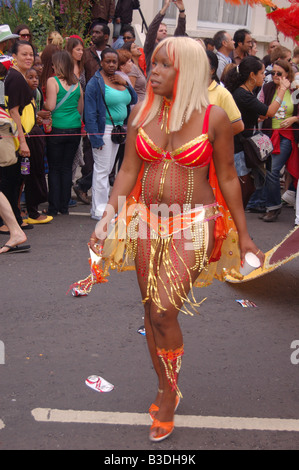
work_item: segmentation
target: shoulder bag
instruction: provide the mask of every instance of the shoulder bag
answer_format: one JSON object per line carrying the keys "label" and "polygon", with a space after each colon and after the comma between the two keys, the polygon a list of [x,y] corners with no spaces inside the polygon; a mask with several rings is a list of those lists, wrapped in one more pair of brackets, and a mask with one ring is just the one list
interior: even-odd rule
{"label": "shoulder bag", "polygon": [[264,165],[268,159],[271,155],[273,150],[273,145],[271,139],[267,135],[263,133],[259,130],[256,130],[252,136],[245,138],[241,136],[241,142],[243,146],[245,157],[246,166],[249,168],[256,168]]}

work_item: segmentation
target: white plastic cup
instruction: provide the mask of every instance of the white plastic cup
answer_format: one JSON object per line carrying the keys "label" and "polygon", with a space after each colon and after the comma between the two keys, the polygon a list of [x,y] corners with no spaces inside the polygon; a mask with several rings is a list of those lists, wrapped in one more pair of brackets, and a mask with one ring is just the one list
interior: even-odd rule
{"label": "white plastic cup", "polygon": [[240,268],[240,273],[244,276],[248,275],[249,274],[256,269],[258,269],[261,265],[259,258],[253,253],[249,252],[245,254],[245,259],[243,267]]}

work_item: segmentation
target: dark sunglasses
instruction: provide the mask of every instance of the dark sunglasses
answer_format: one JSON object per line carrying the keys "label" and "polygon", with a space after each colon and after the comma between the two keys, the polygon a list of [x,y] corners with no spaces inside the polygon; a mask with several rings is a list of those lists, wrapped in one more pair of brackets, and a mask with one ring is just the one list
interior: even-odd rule
{"label": "dark sunglasses", "polygon": [[21,39],[22,38],[27,37],[31,37],[31,34],[20,34]]}
{"label": "dark sunglasses", "polygon": [[278,75],[276,76],[280,77],[282,76],[282,72],[276,71],[272,71],[269,73],[273,76]]}

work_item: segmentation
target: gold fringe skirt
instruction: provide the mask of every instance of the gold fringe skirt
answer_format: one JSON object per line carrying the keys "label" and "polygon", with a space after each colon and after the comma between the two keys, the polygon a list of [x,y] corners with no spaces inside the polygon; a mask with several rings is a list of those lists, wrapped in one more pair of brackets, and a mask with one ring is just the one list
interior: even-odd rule
{"label": "gold fringe skirt", "polygon": [[[200,206],[172,216],[164,217],[150,211],[148,207],[139,201],[138,203],[130,204],[123,209],[104,244],[102,263],[104,277],[109,275],[109,269],[115,269],[122,271],[137,268],[146,279],[146,295],[142,302],[154,302],[160,310],[166,310],[165,302],[160,298],[167,296],[167,303],[187,314],[193,315],[204,300],[197,302],[194,293],[193,286],[205,286],[211,283],[214,277],[222,281],[227,273],[233,274],[238,272],[240,265],[238,238],[236,232],[229,234],[224,241],[222,249],[225,256],[216,263],[210,263],[207,253],[209,236],[209,221],[224,217],[218,209],[217,203],[206,206]],[[198,273],[198,277],[193,284],[194,276],[193,272]]]}

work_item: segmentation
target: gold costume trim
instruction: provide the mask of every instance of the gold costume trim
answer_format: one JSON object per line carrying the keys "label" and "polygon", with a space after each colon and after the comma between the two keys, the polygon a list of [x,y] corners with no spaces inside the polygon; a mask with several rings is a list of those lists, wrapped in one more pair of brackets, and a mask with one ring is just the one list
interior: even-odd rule
{"label": "gold costume trim", "polygon": [[[143,303],[147,302],[152,300],[162,311],[166,310],[160,298],[159,285],[163,288],[170,302],[176,309],[181,310],[181,304],[189,305],[182,310],[187,314],[192,315],[202,303],[196,301],[193,290],[192,271],[202,271],[208,264],[207,247],[209,236],[209,230],[208,221],[220,216],[216,204],[198,207],[172,217],[160,217],[153,213],[140,201],[135,207],[130,221],[127,227],[125,262],[129,264],[129,260],[135,260],[138,253],[140,239],[139,228],[144,224],[148,229],[150,250],[148,264],[147,291]],[[189,268],[178,250],[175,242],[176,238],[183,238],[185,243],[189,243],[188,249],[195,253],[195,264]],[[187,292],[186,291],[179,271],[173,261],[172,252],[175,256],[175,259],[180,263],[181,269],[187,276]],[[190,233],[191,239],[183,237],[187,229]],[[163,270],[164,278],[160,274]],[[105,258],[105,252],[102,257]],[[188,291],[190,294],[189,300]]]}

